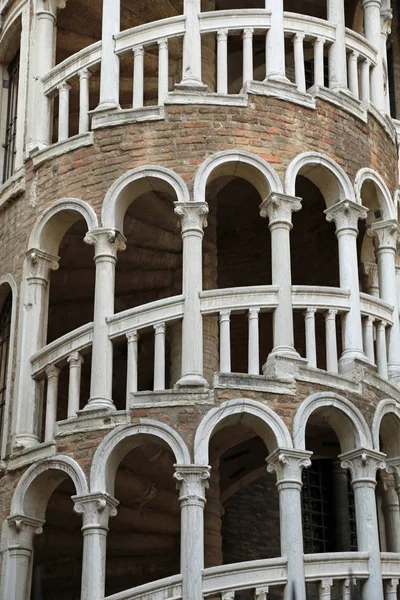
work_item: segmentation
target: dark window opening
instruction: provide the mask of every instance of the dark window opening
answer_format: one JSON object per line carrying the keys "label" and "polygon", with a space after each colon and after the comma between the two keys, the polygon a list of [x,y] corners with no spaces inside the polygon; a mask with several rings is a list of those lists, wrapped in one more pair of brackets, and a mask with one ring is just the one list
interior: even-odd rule
{"label": "dark window opening", "polygon": [[[305,64],[306,89],[308,89],[314,85],[314,59],[306,60],[304,64]],[[329,65],[328,58],[324,56],[324,85],[327,89],[329,86]]]}
{"label": "dark window opening", "polygon": [[9,353],[11,321],[12,299],[11,293],[9,294],[3,306],[0,316],[0,433],[1,433],[3,426],[4,413],[6,400],[7,378],[7,370]]}
{"label": "dark window opening", "polygon": [[12,175],[14,171],[16,148],[17,107],[18,101],[19,67],[20,58],[18,53],[10,63],[8,69],[8,95],[7,116],[4,149],[3,182],[7,180]]}

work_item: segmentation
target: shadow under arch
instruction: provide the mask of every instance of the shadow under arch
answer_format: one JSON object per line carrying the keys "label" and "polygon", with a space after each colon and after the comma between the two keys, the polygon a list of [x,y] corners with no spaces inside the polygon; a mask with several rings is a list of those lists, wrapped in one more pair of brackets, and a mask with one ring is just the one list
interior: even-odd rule
{"label": "shadow under arch", "polygon": [[194,201],[203,203],[206,199],[206,189],[207,185],[220,176],[232,176],[239,177],[246,180],[253,185],[263,201],[271,192],[283,193],[283,188],[282,183],[278,175],[275,171],[268,163],[258,156],[245,151],[233,150],[219,152],[208,158],[201,166],[196,175],[194,185]]}
{"label": "shadow under arch", "polygon": [[393,399],[384,399],[377,405],[375,412],[372,425],[372,433],[374,449],[379,452],[380,451],[386,453],[389,458],[400,457],[400,404]]}
{"label": "shadow under arch", "polygon": [[372,449],[372,437],[367,424],[359,409],[355,407],[352,403],[345,398],[333,392],[320,392],[310,396],[300,404],[295,415],[293,423],[293,440],[295,449],[306,450],[306,445],[305,434],[308,421],[312,414],[317,413],[324,413],[330,425],[336,434],[339,441],[342,453],[348,452],[357,448],[361,448]]}
{"label": "shadow under arch", "polygon": [[101,216],[101,221],[104,227],[114,228],[123,233],[124,216],[131,203],[138,197],[148,192],[164,192],[176,197],[177,202],[185,203],[190,201],[189,193],[186,184],[180,176],[169,169],[157,166],[147,166],[138,168],[127,172],[114,182],[107,192],[103,204]]}
{"label": "shadow under arch", "polygon": [[368,168],[364,168],[357,172],[354,184],[357,202],[364,205],[373,213],[380,212],[380,216],[376,217],[371,221],[378,220],[391,220],[397,218],[395,206],[388,188],[382,177],[375,171]]}
{"label": "shadow under arch", "polygon": [[281,418],[269,407],[258,402],[244,398],[224,402],[220,407],[215,408],[208,412],[199,425],[196,432],[194,446],[194,460],[196,464],[208,465],[209,459],[209,443],[212,435],[228,425],[235,424],[239,422],[251,425],[252,428],[265,443],[270,453],[277,448],[292,448],[293,444],[288,430]]}
{"label": "shadow under arch", "polygon": [[157,421],[149,419],[140,419],[139,424],[129,425],[118,428],[108,434],[98,447],[93,459],[90,475],[90,486],[91,492],[105,492],[113,496],[116,473],[119,465],[125,456],[137,446],[154,442],[168,448],[175,456],[176,464],[180,465],[191,464],[188,448],[182,438],[169,426]]}

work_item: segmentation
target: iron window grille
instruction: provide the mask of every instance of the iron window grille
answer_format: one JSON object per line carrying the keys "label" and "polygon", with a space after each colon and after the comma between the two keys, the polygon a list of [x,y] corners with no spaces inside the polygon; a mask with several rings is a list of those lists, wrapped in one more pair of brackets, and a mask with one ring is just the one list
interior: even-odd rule
{"label": "iron window grille", "polygon": [[3,428],[4,413],[6,400],[8,361],[9,353],[10,335],[11,323],[12,301],[12,295],[9,294],[4,303],[0,315],[0,434]]}
{"label": "iron window grille", "polygon": [[14,172],[16,148],[17,109],[18,99],[19,71],[20,58],[18,53],[10,63],[7,70],[8,72],[8,81],[3,83],[3,85],[6,83],[8,87],[8,92],[7,115],[4,148],[3,182],[7,180]]}

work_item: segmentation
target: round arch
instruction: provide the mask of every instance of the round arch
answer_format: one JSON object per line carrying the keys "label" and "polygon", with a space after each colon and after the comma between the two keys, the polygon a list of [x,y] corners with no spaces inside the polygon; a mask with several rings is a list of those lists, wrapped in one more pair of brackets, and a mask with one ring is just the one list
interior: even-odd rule
{"label": "round arch", "polygon": [[[367,168],[362,168],[356,175],[354,184],[357,201],[359,204],[363,204],[362,200],[363,187],[366,182],[373,182],[376,192],[377,198],[382,215],[383,220],[389,220],[397,218],[395,206],[388,188],[382,177],[374,170]],[[364,203],[369,209],[368,203]]]}
{"label": "round arch", "polygon": [[243,398],[227,401],[220,406],[209,411],[205,416],[198,427],[196,432],[194,446],[194,458],[195,464],[200,464],[207,465],[209,461],[209,443],[212,435],[225,426],[240,421],[248,422],[253,427],[255,431],[265,442],[270,453],[277,448],[293,448],[292,441],[288,430],[282,419],[269,407],[256,401]]}
{"label": "round arch", "polygon": [[[8,360],[6,368],[7,375],[6,382],[6,394],[2,428],[0,432],[1,441],[0,452],[0,458],[2,459],[6,457],[7,436],[9,420],[9,409],[11,405],[12,373],[12,368],[14,361],[14,353],[16,329],[16,323],[18,304],[18,287],[16,282],[12,275],[8,273],[0,277],[0,312],[2,308],[8,293],[11,293],[11,319],[9,339]],[[11,427],[11,435],[15,434],[15,423],[16,403],[12,404]],[[9,291],[7,293],[7,287]]]}
{"label": "round arch", "polygon": [[53,492],[62,481],[68,477],[72,480],[76,490],[76,494],[79,496],[88,494],[88,487],[85,474],[77,462],[68,456],[56,456],[33,465],[24,473],[19,481],[14,493],[11,504],[11,517],[18,515],[24,515],[43,520],[45,515],[47,504]]}
{"label": "round arch", "polygon": [[340,201],[346,200],[357,201],[352,184],[348,176],[342,168],[331,158],[321,153],[313,152],[305,152],[296,157],[290,164],[287,169],[285,179],[285,190],[287,195],[295,196],[296,179],[298,175],[303,175],[316,185],[324,196],[327,207],[331,207]]}
{"label": "round arch", "polygon": [[171,170],[157,166],[144,166],[127,172],[114,182],[107,192],[103,204],[101,216],[101,220],[104,227],[114,228],[122,233],[124,217],[127,210],[134,199],[147,192],[154,191],[172,193],[175,195],[178,202],[185,203],[190,201],[189,192],[185,183],[181,177]]}
{"label": "round arch", "polygon": [[149,442],[160,443],[172,451],[178,465],[190,464],[190,456],[186,445],[182,438],[169,426],[160,422],[149,419],[140,419],[139,424],[123,426],[115,429],[107,435],[97,448],[93,460],[90,475],[90,488],[92,492],[106,492],[113,496],[115,478],[118,467],[123,458],[136,447]]}
{"label": "round arch", "polygon": [[29,245],[28,250],[33,249],[38,249],[46,252],[52,255],[57,255],[60,243],[64,235],[70,227],[80,219],[84,219],[87,225],[88,231],[98,227],[98,222],[97,217],[92,207],[87,203],[79,199],[71,198],[63,198],[55,202],[43,212],[36,222],[32,230],[29,240]]}
{"label": "round arch", "polygon": [[256,188],[263,201],[271,192],[283,193],[283,188],[282,183],[277,173],[268,163],[258,156],[245,151],[233,150],[219,152],[208,158],[200,167],[196,175],[194,185],[194,200],[197,202],[206,202],[206,185],[220,176],[233,175],[247,180]]}
{"label": "round arch", "polygon": [[[385,399],[380,401],[376,408],[372,425],[372,437],[375,451],[380,451],[380,434],[384,438],[385,444],[385,451],[390,459],[392,458],[400,456],[400,404],[393,399]],[[385,417],[389,415],[393,418],[390,421]]]}
{"label": "round arch", "polygon": [[315,411],[326,409],[331,412],[330,424],[338,437],[342,453],[358,448],[363,448],[372,449],[372,437],[367,424],[361,412],[350,402],[345,398],[333,392],[319,392],[311,395],[300,404],[296,412],[293,422],[293,442],[296,449],[302,450],[306,449],[305,437],[307,424],[311,416]]}

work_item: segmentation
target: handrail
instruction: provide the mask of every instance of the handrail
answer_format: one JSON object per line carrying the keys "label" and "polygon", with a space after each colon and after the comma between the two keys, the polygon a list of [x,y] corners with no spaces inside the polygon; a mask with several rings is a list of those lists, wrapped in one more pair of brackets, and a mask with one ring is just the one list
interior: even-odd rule
{"label": "handrail", "polygon": [[179,574],[149,583],[105,597],[103,600],[153,600],[156,596],[158,600],[181,600],[182,596],[182,575]]}
{"label": "handrail", "polygon": [[383,321],[391,325],[393,324],[393,306],[384,301],[379,298],[369,295],[370,294],[360,293],[361,309],[361,314],[364,316],[370,316],[378,320]]}
{"label": "handrail", "polygon": [[115,42],[115,53],[120,54],[135,47],[155,43],[159,40],[172,37],[178,37],[184,35],[185,31],[185,25],[186,17],[182,15],[167,18],[131,28],[123,31],[114,36]]}
{"label": "handrail", "polygon": [[56,91],[58,85],[66,81],[79,74],[82,69],[91,67],[100,62],[101,56],[102,41],[98,41],[69,57],[57,65],[46,74],[42,79],[44,86],[44,92],[46,95],[50,95]]}
{"label": "handrail", "polygon": [[330,309],[335,309],[341,311],[349,311],[349,300],[350,292],[341,288],[317,286],[301,286],[297,285],[292,287],[292,298],[293,308],[298,309],[314,308],[327,310]]}
{"label": "handrail", "polygon": [[213,567],[204,570],[203,579],[203,592],[204,596],[212,595],[231,590],[235,591],[260,587],[266,585],[284,585],[287,581],[287,559],[283,557],[268,559],[251,561],[240,563],[236,563]]}
{"label": "handrail", "polygon": [[300,33],[304,33],[306,37],[310,37],[315,38],[320,37],[329,42],[333,42],[335,40],[336,30],[336,25],[332,24],[325,20],[314,17],[288,12],[284,12],[284,27],[285,33],[293,34]]}
{"label": "handrail", "polygon": [[385,579],[400,578],[400,553],[381,552],[381,556],[382,576]]}
{"label": "handrail", "polygon": [[242,30],[246,28],[252,28],[255,30],[265,30],[270,28],[271,22],[271,11],[264,9],[231,9],[229,10],[212,11],[200,13],[200,27],[201,33],[210,33],[221,29],[236,30]]}
{"label": "handrail", "polygon": [[375,67],[377,63],[377,58],[376,51],[373,46],[365,37],[350,29],[346,27],[346,47],[351,50],[355,51],[365,58],[368,58]]}
{"label": "handrail", "polygon": [[[312,554],[304,554],[305,577],[306,581],[319,581],[322,579],[345,579],[351,577],[355,579],[361,579],[368,578],[369,574],[368,566],[369,554],[364,552],[340,552],[336,553]],[[351,564],[351,574],[349,570]]]}
{"label": "handrail", "polygon": [[215,313],[221,310],[235,310],[233,311],[247,310],[251,307],[256,307],[262,309],[272,309],[277,307],[278,303],[278,286],[259,286],[245,287],[229,288],[205,291],[201,292],[200,296],[201,300],[201,311],[203,315]]}

